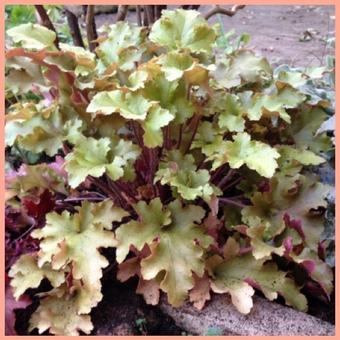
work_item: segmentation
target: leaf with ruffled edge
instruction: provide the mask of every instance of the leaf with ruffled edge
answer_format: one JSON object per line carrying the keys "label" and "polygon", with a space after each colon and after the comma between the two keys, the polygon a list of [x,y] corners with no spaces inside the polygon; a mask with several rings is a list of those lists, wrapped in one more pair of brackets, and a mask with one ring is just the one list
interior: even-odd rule
{"label": "leaf with ruffled edge", "polygon": [[95,139],[91,137],[86,138],[82,136],[77,142],[72,152],[65,157],[65,168],[68,174],[68,180],[71,187],[75,188],[85,180],[87,176],[100,177],[106,172],[112,180],[116,180],[124,176],[125,172],[125,167],[131,166],[131,162],[134,162],[140,153],[140,148],[129,141],[105,138]]}
{"label": "leaf with ruffled edge", "polygon": [[294,175],[302,170],[303,166],[310,165],[319,165],[327,161],[325,159],[317,155],[311,151],[301,147],[297,148],[293,146],[283,145],[276,148],[280,154],[278,161],[280,172],[289,175]]}
{"label": "leaf with ruffled edge", "polygon": [[115,63],[121,70],[126,71],[133,69],[135,67],[135,63],[140,61],[145,50],[144,44],[145,40],[146,32],[145,28],[140,27],[134,24],[129,23],[125,21],[121,21],[109,26],[106,39],[100,41],[96,51],[103,65],[108,66]]}
{"label": "leaf with ruffled edge", "polygon": [[149,101],[139,94],[130,92],[131,93],[125,93],[119,90],[112,91],[105,91],[97,93],[92,99],[90,103],[87,108],[87,112],[89,112],[95,115],[99,113],[100,114],[109,115],[117,112],[123,117],[127,119],[139,120],[143,120],[146,118],[147,114],[153,103]]}
{"label": "leaf with ruffled edge", "polygon": [[19,43],[23,48],[29,49],[40,50],[46,48],[51,50],[55,50],[54,42],[56,38],[56,34],[52,31],[43,26],[37,24],[27,23],[28,24],[23,24],[12,28],[7,30],[6,33],[15,43]]}
{"label": "leaf with ruffled edge", "polygon": [[232,132],[243,132],[245,128],[245,120],[243,117],[244,113],[239,99],[236,95],[230,94],[226,94],[228,95],[222,97],[218,104],[221,110],[218,119],[218,123],[220,128],[226,128]]}
{"label": "leaf with ruffled edge", "polygon": [[233,136],[234,141],[221,141],[219,149],[208,158],[213,161],[213,170],[225,163],[229,164],[231,168],[235,169],[240,168],[244,163],[251,169],[257,171],[262,176],[269,178],[273,176],[277,167],[277,160],[280,156],[278,152],[267,144],[257,141],[251,140],[250,135],[244,132],[245,133],[238,133]]}
{"label": "leaf with ruffled edge", "polygon": [[6,189],[14,192],[19,198],[36,189],[43,191],[47,189],[53,192],[55,191],[64,194],[68,193],[65,187],[66,177],[66,172],[62,168],[64,163],[61,157],[57,155],[56,161],[48,164],[44,163],[33,165],[22,164],[18,171],[12,171],[6,172]]}
{"label": "leaf with ruffled edge", "polygon": [[169,81],[161,70],[160,65],[150,62],[145,64],[142,69],[148,73],[149,77],[147,81],[145,82],[143,90],[141,92],[146,99],[156,102],[163,108],[166,109],[175,115],[173,122],[177,124],[182,124],[193,115],[195,111],[192,102],[187,97],[187,87],[183,79],[173,80],[175,81]]}
{"label": "leaf with ruffled edge", "polygon": [[191,154],[183,156],[179,150],[171,150],[165,157],[164,161],[160,162],[159,169],[156,174],[155,178],[155,182],[159,180],[162,185],[168,184],[174,188],[181,196],[183,198],[187,200],[193,200],[200,196],[208,202],[212,195],[220,195],[221,193],[218,188],[210,184],[210,176],[208,171],[203,169],[196,170],[195,160]]}
{"label": "leaf with ruffled edge", "polygon": [[169,49],[169,50],[184,49],[188,49],[194,53],[210,53],[213,45],[216,39],[216,32],[211,28],[203,17],[198,11],[178,9],[174,11],[166,10],[162,11],[162,17],[154,23],[150,32],[149,39],[153,42]]}
{"label": "leaf with ruffled edge", "polygon": [[101,285],[100,280],[102,276],[102,269],[109,264],[106,258],[100,254],[99,249],[117,246],[112,231],[112,221],[120,221],[127,214],[120,208],[113,206],[111,201],[107,200],[98,204],[83,201],[81,206],[77,208],[77,212],[72,215],[68,212],[64,211],[60,214],[52,212],[46,215],[46,225],[41,229],[34,230],[31,235],[34,238],[40,239],[40,249],[38,259],[38,265],[42,266],[46,263],[50,264],[54,270],[59,270],[63,268],[67,265],[70,265],[72,270],[72,276],[74,280],[81,280],[84,290],[84,294],[86,289],[93,291],[89,296],[83,295],[86,297],[83,305],[79,306],[79,313],[87,313],[100,301],[102,296],[100,292]]}
{"label": "leaf with ruffled edge", "polygon": [[7,145],[11,146],[16,142],[26,150],[36,153],[45,152],[50,156],[54,156],[62,146],[64,135],[64,118],[57,105],[52,105],[48,108],[44,107],[40,104],[36,105],[32,103],[28,103],[20,107],[15,106],[11,108],[14,109],[6,117],[7,122],[5,128],[5,141]]}
{"label": "leaf with ruffled edge", "polygon": [[275,263],[271,262],[264,263],[266,259],[260,260],[256,260],[250,253],[242,256],[232,257],[226,261],[222,260],[213,270],[213,277],[211,285],[214,292],[221,293],[230,293],[233,303],[240,313],[244,314],[248,314],[253,306],[252,299],[254,292],[253,287],[261,290],[267,299],[272,300],[276,299],[279,294],[284,297],[286,304],[292,306],[297,309],[303,311],[307,311],[307,299],[299,290],[293,280],[287,277],[287,273],[280,271]]}
{"label": "leaf with ruffled edge", "polygon": [[79,331],[89,335],[93,328],[90,315],[79,313],[78,305],[81,304],[81,296],[79,291],[75,291],[72,295],[68,294],[66,286],[63,286],[50,292],[46,296],[41,298],[39,307],[37,309],[32,315],[29,324],[29,332],[37,328],[40,335],[41,334],[48,330],[54,335],[73,336],[79,335]]}
{"label": "leaf with ruffled edge", "polygon": [[63,283],[65,282],[65,274],[63,271],[59,271],[53,270],[49,264],[45,264],[39,268],[38,264],[38,260],[36,254],[25,254],[20,257],[14,264],[9,271],[9,275],[12,279],[10,284],[13,289],[14,297],[18,300],[25,292],[29,288],[37,288],[40,284],[43,279],[46,278],[49,280],[53,287],[57,288]]}
{"label": "leaf with ruffled edge", "polygon": [[306,245],[312,250],[317,251],[319,240],[324,229],[323,222],[324,219],[322,211],[327,205],[326,197],[329,191],[329,187],[316,181],[312,178],[298,174],[292,177],[277,174],[271,179],[270,186],[270,191],[262,192],[256,192],[251,196],[252,205],[242,209],[242,218],[243,222],[252,227],[257,227],[265,224],[267,237],[272,237],[285,227],[285,216],[286,214],[292,219],[298,221],[299,225],[299,230],[303,237]]}
{"label": "leaf with ruffled edge", "polygon": [[284,88],[279,90],[275,90],[277,93],[269,94],[262,94],[256,93],[251,99],[251,105],[246,108],[248,118],[251,120],[259,120],[262,116],[273,117],[278,117],[282,118],[285,122],[290,123],[292,119],[286,110],[289,109],[296,108],[303,103],[306,98],[303,94],[293,88],[289,86],[285,86]]}
{"label": "leaf with ruffled edge", "polygon": [[323,153],[328,151],[332,149],[332,143],[330,137],[328,137],[326,132],[319,134],[315,134],[321,125],[328,117],[327,113],[322,108],[318,107],[314,107],[310,108],[306,107],[305,109],[298,112],[294,116],[294,118],[290,126],[288,126],[284,133],[290,140],[292,137],[297,147],[303,148],[307,148],[311,151],[317,154]]}
{"label": "leaf with ruffled edge", "polygon": [[157,105],[154,105],[150,110],[145,120],[141,124],[144,131],[143,139],[145,146],[152,148],[163,145],[163,133],[162,128],[168,125],[175,117],[173,114]]}
{"label": "leaf with ruffled edge", "polygon": [[[212,238],[204,234],[202,230],[194,222],[200,222],[204,215],[204,210],[200,207],[191,205],[183,206],[178,200],[174,201],[164,208],[158,198],[150,202],[149,206],[144,202],[140,202],[135,206],[140,219],[139,221],[132,221],[123,225],[116,230],[117,248],[117,260],[120,264],[125,258],[128,253],[130,246],[134,246],[140,250],[148,243],[152,253],[141,261],[141,272],[144,279],[149,280],[154,279],[159,273],[164,271],[165,273],[160,283],[160,288],[167,293],[169,302],[174,306],[178,306],[182,304],[188,292],[194,286],[193,271],[200,277],[204,274],[204,263],[203,258],[204,250],[212,243]],[[156,212],[150,213],[150,209]]]}
{"label": "leaf with ruffled edge", "polygon": [[148,280],[144,280],[141,274],[140,267],[140,258],[136,257],[128,259],[123,262],[119,264],[118,270],[117,277],[119,281],[124,282],[130,278],[136,275],[139,277],[138,286],[137,284],[136,293],[143,295],[144,299],[147,304],[156,305],[159,303],[160,294],[159,285],[156,279]]}
{"label": "leaf with ruffled edge", "polygon": [[267,60],[264,58],[256,56],[255,53],[249,50],[237,50],[232,54],[224,56],[221,58],[217,59],[216,65],[216,69],[211,73],[215,82],[214,84],[219,88],[228,89],[242,85],[255,83],[264,84],[272,79],[272,70]]}

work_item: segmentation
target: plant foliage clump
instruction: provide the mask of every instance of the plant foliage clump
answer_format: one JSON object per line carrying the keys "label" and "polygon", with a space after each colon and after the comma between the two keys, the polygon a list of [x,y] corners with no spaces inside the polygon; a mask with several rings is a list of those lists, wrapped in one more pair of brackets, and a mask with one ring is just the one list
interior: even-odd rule
{"label": "plant foliage clump", "polygon": [[[137,291],[150,304],[158,304],[160,291],[167,293],[169,304],[178,307],[188,298],[200,310],[210,298],[210,292],[229,294],[235,307],[242,313],[250,313],[254,291],[259,289],[270,301],[282,296],[286,304],[302,311],[308,310],[306,294],[311,291],[329,298],[333,289],[333,271],[325,262],[327,244],[322,238],[328,188],[308,171],[308,166],[321,164],[333,146],[326,133],[317,131],[328,115],[329,103],[310,90],[311,84],[326,72],[326,68],[288,69],[282,68],[274,72],[266,59],[243,47],[225,50],[220,47],[221,32],[208,24],[197,11],[179,9],[175,11],[163,11],[162,17],[149,29],[124,22],[105,27],[94,54],[83,48],[61,43],[58,48],[54,45],[55,33],[38,24],[22,24],[6,31],[11,44],[6,51],[6,143],[8,153],[19,152],[24,163],[8,162],[6,172],[6,245],[17,247],[9,263],[12,292],[17,300],[29,291],[39,297],[40,303],[30,319],[30,329],[60,335],[76,335],[80,332],[89,334],[93,328],[89,312],[102,300],[101,277],[118,262],[118,280],[125,281],[136,275],[139,280]],[[42,290],[36,290],[46,278],[50,285]],[[32,245],[25,249],[20,240]]]}

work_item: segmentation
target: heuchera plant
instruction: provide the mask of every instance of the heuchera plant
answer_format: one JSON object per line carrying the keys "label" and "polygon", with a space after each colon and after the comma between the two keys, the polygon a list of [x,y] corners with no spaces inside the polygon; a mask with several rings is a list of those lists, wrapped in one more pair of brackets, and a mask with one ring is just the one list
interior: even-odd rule
{"label": "heuchera plant", "polygon": [[[7,163],[6,245],[10,255],[8,261],[10,284],[14,296],[18,300],[27,294],[27,290],[40,287],[44,278],[50,283],[43,290],[29,290],[31,298],[36,293],[41,303],[31,316],[29,329],[65,336],[92,332],[90,310],[102,300],[101,276],[118,262],[118,280],[125,281],[136,275],[139,279],[137,293],[142,294],[147,303],[157,305],[161,290],[166,293],[170,305],[180,307],[187,298],[200,310],[213,292],[231,295],[232,302],[241,313],[250,313],[255,290],[260,290],[270,301],[282,296],[287,305],[307,312],[307,296],[310,288],[316,294],[329,297],[333,289],[333,270],[325,262],[325,245],[321,237],[329,188],[304,169],[325,162],[323,155],[334,147],[324,131],[318,134],[317,130],[326,118],[328,102],[312,95],[307,84],[315,79],[322,78],[325,68],[308,68],[302,71],[282,69],[274,73],[266,60],[245,48],[224,51],[218,47],[220,33],[217,27],[210,27],[196,10],[166,11],[150,30],[122,21],[104,28],[94,54],[82,48],[61,43],[58,48],[54,45],[55,33],[37,24],[24,24],[7,30],[8,39],[13,42],[6,50],[6,128],[5,129],[7,150],[17,150],[25,163]],[[24,240],[27,246],[22,248],[19,243]]]}

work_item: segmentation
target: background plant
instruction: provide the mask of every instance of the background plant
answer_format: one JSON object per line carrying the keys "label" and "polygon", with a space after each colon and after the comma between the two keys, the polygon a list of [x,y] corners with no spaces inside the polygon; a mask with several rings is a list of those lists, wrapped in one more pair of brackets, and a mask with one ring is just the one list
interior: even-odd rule
{"label": "background plant", "polygon": [[[327,300],[333,292],[333,271],[325,262],[328,249],[323,238],[325,212],[329,187],[319,182],[316,176],[307,171],[309,166],[322,164],[334,147],[327,133],[318,129],[333,111],[330,101],[314,89],[332,72],[325,67],[300,69],[281,67],[273,71],[268,62],[242,46],[248,38],[243,38],[233,45],[217,26],[210,27],[202,16],[194,10],[163,11],[162,17],[148,28],[120,21],[104,29],[101,36],[88,44],[90,49],[63,43],[53,30],[37,24],[28,23],[6,30],[11,45],[6,49],[6,141],[8,158],[6,182],[7,188],[6,224],[7,264],[13,296],[18,300],[28,292],[39,297],[40,303],[30,319],[30,330],[68,335],[92,332],[90,313],[102,298],[100,278],[118,262],[117,278],[124,282],[134,275],[140,279],[136,291],[150,304],[158,304],[160,291],[166,292],[169,302],[177,308],[188,298],[199,310],[210,298],[210,292],[230,294],[234,305],[242,313],[250,313],[255,289],[261,291],[270,301],[282,296],[286,304],[303,311],[307,311],[308,295],[318,295]],[[48,280],[50,286],[42,288],[41,281]],[[24,163],[16,161],[18,154]]]}

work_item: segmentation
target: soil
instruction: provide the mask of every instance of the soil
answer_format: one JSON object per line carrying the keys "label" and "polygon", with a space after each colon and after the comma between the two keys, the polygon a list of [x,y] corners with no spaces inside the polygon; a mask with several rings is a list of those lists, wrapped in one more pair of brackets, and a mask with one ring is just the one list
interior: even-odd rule
{"label": "soil", "polygon": [[103,287],[103,293],[104,297],[97,307],[92,310],[91,316],[94,326],[94,335],[118,335],[122,336],[127,335],[183,335],[183,330],[177,326],[174,321],[157,307],[146,304],[142,296],[136,294],[137,280],[131,279],[123,284],[116,280],[116,273],[113,271],[106,275],[102,281]]}
{"label": "soil", "polygon": [[[335,36],[335,7],[322,5],[320,6],[274,5],[267,6],[259,5],[250,5],[239,11],[232,17],[222,16],[225,32],[234,29],[236,34],[246,33],[250,34],[251,38],[248,46],[268,58],[271,63],[276,65],[285,63],[297,67],[318,66],[322,65],[327,54],[334,54],[334,49],[327,48],[326,39]],[[98,14],[96,18],[97,28],[106,23],[110,24],[115,22],[116,13],[107,13],[105,14]],[[136,12],[129,12],[127,20],[136,22]],[[211,6],[200,6],[200,12],[205,13],[209,10]],[[209,18],[209,23],[214,23],[218,22],[217,16]],[[171,8],[176,6],[168,6]]]}

